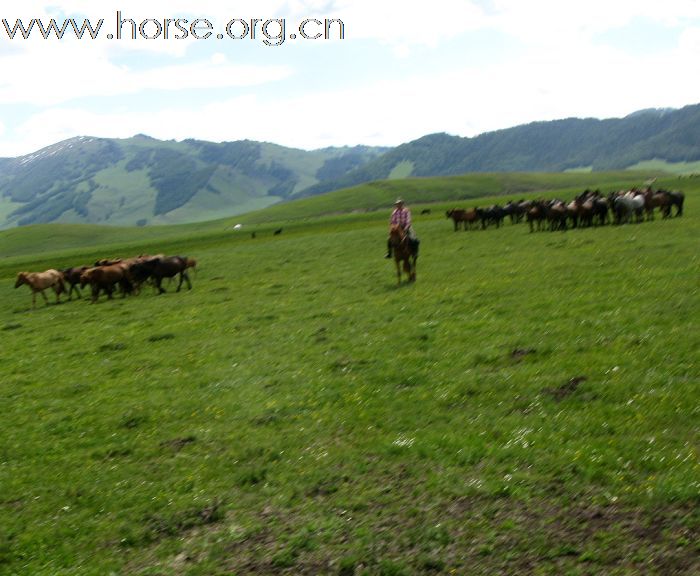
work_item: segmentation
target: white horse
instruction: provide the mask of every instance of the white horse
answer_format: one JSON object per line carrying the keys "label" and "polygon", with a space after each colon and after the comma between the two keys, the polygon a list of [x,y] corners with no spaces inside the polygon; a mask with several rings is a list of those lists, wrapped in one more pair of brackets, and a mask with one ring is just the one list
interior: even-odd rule
{"label": "white horse", "polygon": [[637,194],[633,191],[629,191],[616,197],[614,201],[614,209],[617,223],[620,224],[628,222],[631,216],[635,214],[636,222],[643,222],[645,201],[643,194]]}

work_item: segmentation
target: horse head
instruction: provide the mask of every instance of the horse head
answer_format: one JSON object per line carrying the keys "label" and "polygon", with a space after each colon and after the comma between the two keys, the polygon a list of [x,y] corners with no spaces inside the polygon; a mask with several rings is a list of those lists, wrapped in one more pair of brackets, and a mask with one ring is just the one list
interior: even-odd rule
{"label": "horse head", "polygon": [[406,235],[403,229],[398,225],[396,224],[391,226],[389,235],[392,246],[398,246],[404,242]]}
{"label": "horse head", "polygon": [[18,272],[16,282],[14,287],[16,288],[26,283],[27,283],[27,277],[28,273],[26,272]]}

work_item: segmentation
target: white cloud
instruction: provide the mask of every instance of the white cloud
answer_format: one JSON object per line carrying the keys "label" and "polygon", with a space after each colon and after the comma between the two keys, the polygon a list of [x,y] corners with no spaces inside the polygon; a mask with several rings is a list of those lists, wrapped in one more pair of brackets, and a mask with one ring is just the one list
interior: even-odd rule
{"label": "white cloud", "polygon": [[137,70],[111,62],[101,50],[89,51],[74,42],[63,45],[59,49],[42,51],[41,60],[32,57],[30,66],[25,55],[12,55],[2,59],[3,75],[0,79],[0,103],[30,103],[39,106],[51,106],[81,98],[100,96],[112,96],[158,90],[175,91],[192,89],[205,90],[210,88],[252,86],[280,80],[294,74],[289,66],[257,66],[229,63],[226,59],[216,55],[202,61],[183,61],[153,69]]}
{"label": "white cloud", "polygon": [[440,42],[483,27],[487,22],[486,16],[477,3],[464,0],[436,0],[420,3],[409,3],[402,0],[387,0],[380,2],[373,0],[337,0],[333,5],[336,16],[342,19],[346,26],[348,36],[353,38],[377,40],[381,43],[399,47],[399,52],[405,55],[405,51],[412,46],[436,46]]}
{"label": "white cloud", "polygon": [[668,26],[681,26],[690,21],[700,18],[700,3],[694,0],[669,0],[662,2],[655,0],[588,0],[584,2],[573,2],[557,0],[530,0],[526,3],[519,0],[493,0],[492,26],[533,44],[555,44],[563,40],[567,42],[585,40],[596,34],[622,27],[642,18]]}

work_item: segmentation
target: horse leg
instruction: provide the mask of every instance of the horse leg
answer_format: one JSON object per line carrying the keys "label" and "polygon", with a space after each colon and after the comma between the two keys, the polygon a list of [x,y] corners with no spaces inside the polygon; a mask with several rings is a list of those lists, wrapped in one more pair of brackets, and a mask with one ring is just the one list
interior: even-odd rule
{"label": "horse leg", "polygon": [[397,276],[397,285],[400,285],[401,281],[401,264],[399,258],[395,259],[396,268]]}
{"label": "horse leg", "polygon": [[184,270],[180,272],[179,284],[178,285],[177,292],[179,292],[181,288],[184,279],[185,280],[186,280],[188,286],[188,290],[191,290],[192,286],[188,275],[186,271],[187,270]]}
{"label": "horse leg", "polygon": [[40,290],[40,294],[41,294],[44,300],[46,305],[50,304],[49,303],[45,293],[44,294],[44,290]]}

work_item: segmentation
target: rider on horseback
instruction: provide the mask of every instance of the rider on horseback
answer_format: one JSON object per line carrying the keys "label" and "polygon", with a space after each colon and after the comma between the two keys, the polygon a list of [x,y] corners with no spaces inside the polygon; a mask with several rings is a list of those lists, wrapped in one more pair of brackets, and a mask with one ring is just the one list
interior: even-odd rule
{"label": "rider on horseback", "polygon": [[[394,225],[399,225],[407,235],[416,253],[419,241],[412,226],[412,221],[410,209],[406,208],[403,198],[397,198],[394,204],[395,207],[390,218],[390,227]],[[391,258],[392,254],[392,247],[390,239],[387,242],[387,253],[385,258]]]}

